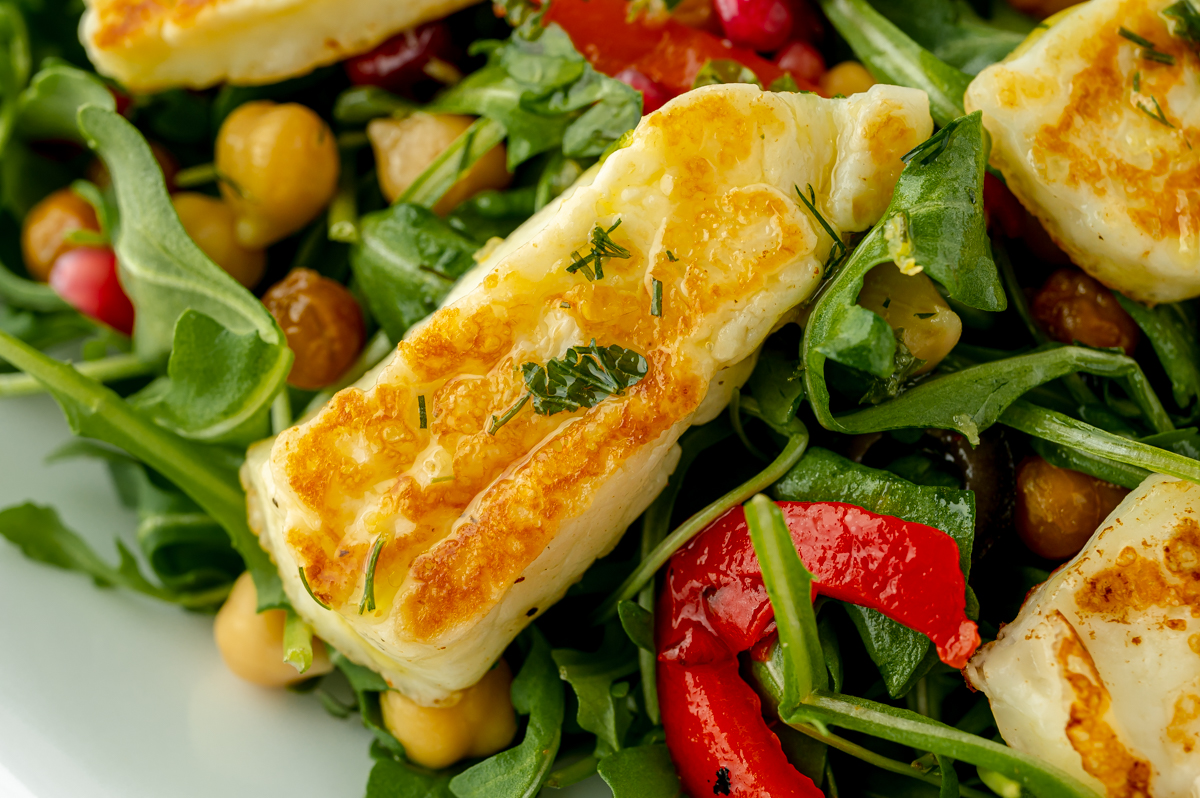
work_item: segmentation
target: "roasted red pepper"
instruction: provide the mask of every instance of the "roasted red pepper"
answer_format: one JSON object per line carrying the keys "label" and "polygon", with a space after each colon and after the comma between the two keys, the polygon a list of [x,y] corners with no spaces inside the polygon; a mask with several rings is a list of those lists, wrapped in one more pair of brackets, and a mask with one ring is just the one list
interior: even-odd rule
{"label": "roasted red pepper", "polygon": [[[690,90],[700,69],[710,59],[732,59],[749,67],[766,87],[785,74],[784,70],[750,50],[736,47],[708,32],[691,28],[671,19],[656,25],[639,18],[628,22],[629,3],[625,0],[553,0],[546,16],[546,22],[556,22],[567,32],[575,46],[601,72],[614,76],[630,66],[676,95]],[[792,76],[803,90],[817,91],[817,87],[801,77]]]}
{"label": "roasted red pepper", "polygon": [[[762,716],[759,697],[739,675],[738,655],[773,633],[773,613],[741,506],[723,515],[672,557],[657,614],[658,690],[667,743],[687,793],[696,796],[717,794],[750,798],[821,797],[820,790],[790,764]],[[932,638],[943,662],[960,669],[980,643],[976,625],[965,616],[965,587],[955,540],[937,529],[839,503],[780,502],[780,507],[802,561],[813,574],[814,598],[819,594],[880,610],[889,617]]]}

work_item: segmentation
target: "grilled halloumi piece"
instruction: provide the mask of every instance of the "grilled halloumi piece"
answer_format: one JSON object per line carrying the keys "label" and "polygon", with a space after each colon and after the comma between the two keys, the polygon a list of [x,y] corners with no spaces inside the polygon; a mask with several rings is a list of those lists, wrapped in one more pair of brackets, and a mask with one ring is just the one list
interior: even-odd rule
{"label": "grilled halloumi piece", "polygon": [[977,653],[965,671],[970,683],[987,694],[1002,735],[1011,746],[1046,760],[1075,775],[1109,797],[1194,798],[1200,784],[1200,485],[1154,474],[1116,508],[1082,552],[1029,596],[1017,619]]}
{"label": "grilled halloumi piece", "polygon": [[[849,99],[827,100],[814,95],[765,93],[750,85],[725,85],[689,92],[643,120],[628,145],[612,154],[587,182],[525,225],[482,268],[477,286],[409,332],[392,359],[361,387],[342,391],[314,418],[253,449],[244,472],[253,522],[277,564],[291,602],[322,638],[417,701],[436,704],[477,681],[521,629],[558,599],[595,559],[607,552],[662,488],[678,457],[677,437],[703,412],[727,402],[734,365],[747,362],[780,319],[815,290],[833,240],[795,198],[796,187],[813,186],[821,213],[838,231],[863,230],[882,215],[901,169],[901,155],[928,136],[932,126],[924,93],[883,85]],[[512,408],[526,391],[519,369],[525,363],[543,364],[595,339],[600,346],[619,345],[643,355],[649,370],[636,385],[585,410],[540,416],[527,406],[491,435],[491,420]],[[569,271],[575,252],[586,252],[595,228],[612,229],[611,239],[629,254],[604,263],[602,280]],[[372,546],[382,540],[374,575],[375,611],[360,612]],[[652,315],[656,283],[661,286],[661,315]]]}
{"label": "grilled halloumi piece", "polygon": [[81,21],[80,38],[98,71],[117,80],[133,91],[146,92],[179,86],[201,89],[225,81],[237,84],[265,84],[289,78],[366,51],[393,34],[445,16],[479,0],[86,0],[88,7]]}
{"label": "grilled halloumi piece", "polygon": [[[1173,0],[1093,0],[1069,10],[1045,32],[1037,33],[1005,61],[981,71],[964,96],[967,111],[980,110],[993,142],[991,163],[1003,173],[1010,188],[1075,263],[1108,286],[1147,303],[1177,301],[1200,295],[1200,56],[1172,34],[1162,12]],[[1147,49],[1121,33],[1123,29],[1154,44],[1156,50],[1147,58]]]}

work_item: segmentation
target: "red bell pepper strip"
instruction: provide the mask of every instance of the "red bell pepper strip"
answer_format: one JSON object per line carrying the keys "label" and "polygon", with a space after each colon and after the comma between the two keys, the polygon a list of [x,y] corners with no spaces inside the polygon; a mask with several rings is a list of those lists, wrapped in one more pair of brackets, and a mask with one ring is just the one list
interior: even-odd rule
{"label": "red bell pepper strip", "polygon": [[[750,50],[738,48],[706,31],[690,28],[670,18],[658,25],[640,18],[628,21],[628,0],[553,0],[545,17],[545,22],[556,22],[567,32],[576,48],[601,72],[613,76],[628,68],[634,69],[677,95],[690,90],[700,69],[709,59],[731,59],[749,67],[766,87],[785,74],[784,70]],[[801,77],[792,75],[802,90],[817,91],[817,87]]]}
{"label": "red bell pepper strip", "polygon": [[[758,697],[739,674],[738,655],[773,633],[773,613],[742,507],[737,507],[720,517],[672,557],[657,612],[658,692],[668,745],[686,791],[693,796],[716,794],[752,798],[817,798],[822,792],[791,765],[763,718]],[[939,530],[841,503],[779,502],[801,559],[814,577],[812,592],[880,610],[887,616],[932,638],[944,663],[962,669],[981,641],[974,623],[965,617],[965,586],[955,540]]]}

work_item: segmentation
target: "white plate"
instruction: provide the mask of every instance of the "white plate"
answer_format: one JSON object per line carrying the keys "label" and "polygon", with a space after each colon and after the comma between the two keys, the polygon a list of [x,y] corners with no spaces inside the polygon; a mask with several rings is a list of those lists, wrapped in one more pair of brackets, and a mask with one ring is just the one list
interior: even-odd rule
{"label": "white plate", "polygon": [[[368,734],[355,717],[342,721],[327,715],[314,697],[257,688],[232,676],[224,667],[211,639],[211,619],[129,593],[95,588],[86,577],[31,563],[13,546],[0,539],[0,789],[0,798],[203,798],[247,796],[258,798],[357,798],[363,794],[370,767]],[[43,458],[71,437],[58,407],[47,397],[0,400],[0,509],[26,500],[56,506],[66,523],[113,563],[115,535],[131,543],[136,516],[119,505],[103,464],[81,460],[46,466]],[[570,790],[546,792],[560,798],[598,798],[611,793],[595,778]]]}

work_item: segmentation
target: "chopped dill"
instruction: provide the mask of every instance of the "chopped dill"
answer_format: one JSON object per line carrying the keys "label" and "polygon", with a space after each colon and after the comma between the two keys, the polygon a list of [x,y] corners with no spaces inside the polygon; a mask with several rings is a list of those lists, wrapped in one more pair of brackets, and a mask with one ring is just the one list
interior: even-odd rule
{"label": "chopped dill", "polygon": [[1139,99],[1136,103],[1137,107],[1141,110],[1148,116],[1161,124],[1171,128],[1175,127],[1166,117],[1156,97],[1152,96],[1150,98],[1154,107],[1153,111],[1143,102]]}
{"label": "chopped dill", "polygon": [[833,244],[826,264],[826,268],[841,261],[849,253],[841,237],[828,222],[816,207],[815,189],[808,183],[809,198],[805,196],[798,186],[794,186],[801,202],[814,216],[820,225],[833,240]]}
{"label": "chopped dill", "polygon": [[489,435],[495,435],[497,431],[515,416],[531,398],[531,393],[525,392],[515,405],[499,417],[493,415],[487,431]]}
{"label": "chopped dill", "polygon": [[358,608],[358,612],[361,616],[365,611],[374,611],[376,607],[374,592],[374,582],[379,554],[383,543],[384,535],[380,534],[376,539],[371,548],[367,565],[367,569],[363,595]]}
{"label": "chopped dill", "polygon": [[427,414],[425,396],[423,395],[418,395],[419,425],[420,429],[427,429],[428,425],[427,420]]}
{"label": "chopped dill", "polygon": [[678,262],[679,258],[674,254],[672,250],[666,250],[666,255],[669,262]]}
{"label": "chopped dill", "polygon": [[931,318],[936,315],[936,313],[930,312],[925,312],[923,313],[916,313],[912,314],[917,318],[923,320]]}
{"label": "chopped dill", "polygon": [[321,607],[327,610],[331,609],[330,606],[317,597],[316,597],[311,588],[307,579],[304,567],[300,565],[299,570],[299,575],[303,586],[310,597]]}
{"label": "chopped dill", "polygon": [[652,316],[661,317],[662,313],[662,281],[653,278],[653,291],[650,312]]}
{"label": "chopped dill", "polygon": [[1119,35],[1143,48],[1140,54],[1143,59],[1169,65],[1175,65],[1175,57],[1158,49],[1155,43],[1122,26],[1119,30]]}
{"label": "chopped dill", "polygon": [[589,281],[604,278],[603,267],[605,261],[613,258],[626,259],[631,257],[630,251],[614,242],[610,234],[620,226],[622,219],[617,219],[615,223],[606,230],[598,224],[593,229],[590,240],[590,252],[585,256],[576,251],[572,252],[572,263],[566,270],[572,274],[580,270]]}

